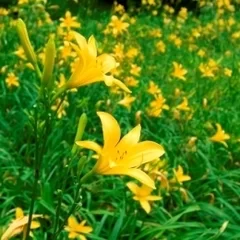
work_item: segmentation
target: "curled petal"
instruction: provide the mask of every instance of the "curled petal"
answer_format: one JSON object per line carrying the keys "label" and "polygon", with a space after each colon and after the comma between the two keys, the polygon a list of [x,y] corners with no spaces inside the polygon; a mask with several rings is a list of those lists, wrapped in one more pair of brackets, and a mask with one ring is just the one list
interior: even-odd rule
{"label": "curled petal", "polygon": [[117,166],[108,170],[103,174],[108,175],[126,175],[136,179],[137,180],[142,183],[154,189],[155,189],[155,185],[154,182],[146,173],[139,169],[133,168],[128,168],[121,166]]}
{"label": "curled petal", "polygon": [[[80,146],[80,147],[92,150],[98,153],[99,154],[101,154],[102,150],[102,147],[96,143],[92,141],[76,141],[76,145]],[[73,224],[73,220],[70,219],[70,220]]]}

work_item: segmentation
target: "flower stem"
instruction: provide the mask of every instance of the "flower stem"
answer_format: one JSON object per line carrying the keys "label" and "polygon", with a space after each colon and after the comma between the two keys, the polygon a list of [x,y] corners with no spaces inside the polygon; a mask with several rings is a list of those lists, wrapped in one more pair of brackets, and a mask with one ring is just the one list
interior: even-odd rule
{"label": "flower stem", "polygon": [[36,195],[36,191],[38,183],[40,177],[39,160],[39,150],[38,131],[38,118],[37,105],[34,106],[35,113],[34,111],[35,122],[34,126],[35,144],[35,150],[34,175],[34,182],[32,190],[32,194],[30,206],[29,211],[29,215],[28,222],[26,230],[26,239],[30,238],[29,237],[30,230],[31,226],[32,218],[34,207]]}
{"label": "flower stem", "polygon": [[74,202],[71,207],[64,219],[62,223],[56,232],[54,232],[52,239],[52,240],[56,240],[59,234],[60,234],[64,227],[68,219],[74,212],[78,204],[80,193],[81,188],[82,184],[86,182],[93,174],[94,173],[94,169],[88,172],[88,173],[84,175],[78,183],[75,194],[74,198]]}

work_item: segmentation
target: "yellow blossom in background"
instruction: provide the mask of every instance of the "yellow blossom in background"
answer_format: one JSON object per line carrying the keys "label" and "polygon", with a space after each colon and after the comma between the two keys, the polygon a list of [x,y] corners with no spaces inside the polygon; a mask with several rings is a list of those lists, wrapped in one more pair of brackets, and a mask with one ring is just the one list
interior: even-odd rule
{"label": "yellow blossom in background", "polygon": [[129,49],[126,53],[126,57],[131,59],[137,56],[138,56],[139,52],[137,48],[132,47],[132,48]]}
{"label": "yellow blossom in background", "polygon": [[128,26],[129,28],[129,23],[125,22],[124,21],[124,16],[120,18],[119,18],[115,15],[114,14],[111,18],[111,21],[108,26],[112,29],[112,33],[115,37],[116,36],[120,35],[127,31]]}
{"label": "yellow blossom in background", "polygon": [[129,111],[130,109],[132,104],[135,100],[137,98],[130,95],[126,95],[122,100],[118,101],[118,104],[123,106],[126,107]]}
{"label": "yellow blossom in background", "polygon": [[232,70],[228,68],[224,68],[224,75],[228,77],[231,77],[232,75]]}
{"label": "yellow blossom in background", "polygon": [[116,85],[120,88],[129,93],[131,92],[126,86],[126,85],[119,80],[115,78],[111,75],[108,74],[118,66],[115,60],[112,56],[108,54],[103,54],[97,57],[97,51],[95,39],[92,35],[87,41],[81,34],[75,32],[76,41],[78,45],[71,43],[72,46],[77,53],[79,58],[76,63],[76,66],[72,75],[67,83],[63,86],[63,90],[66,89],[76,88],[96,82],[104,81],[107,86],[111,86]]}
{"label": "yellow blossom in background", "polygon": [[[7,229],[3,234],[1,238],[1,240],[8,240],[15,236],[20,234],[23,233],[23,239],[27,238],[26,237],[26,233],[28,221],[29,216],[24,216],[24,213],[22,209],[20,208],[16,208],[15,216],[15,220],[12,221],[12,222]],[[30,228],[33,229],[39,228],[40,227],[40,223],[36,221],[32,220]],[[32,219],[34,219],[42,217],[42,215],[37,214],[33,214],[32,217]],[[32,237],[32,234],[31,235]]]}
{"label": "yellow blossom in background", "polygon": [[187,70],[183,68],[182,64],[176,63],[178,62],[173,62],[173,66],[174,68],[172,73],[171,74],[172,76],[182,80],[186,80],[185,75],[186,75],[188,71]]}
{"label": "yellow blossom in background", "polygon": [[170,183],[177,183],[181,185],[182,185],[183,182],[191,180],[191,177],[187,175],[184,174],[183,169],[179,164],[177,169],[173,169],[174,174],[174,178],[170,180]]}
{"label": "yellow blossom in background", "polygon": [[77,21],[77,17],[72,17],[71,13],[70,11],[66,11],[65,16],[64,18],[60,18],[60,27],[69,29],[74,28],[80,28],[81,26],[81,24]]}
{"label": "yellow blossom in background", "polygon": [[153,189],[148,186],[144,185],[144,184],[140,187],[136,184],[134,182],[131,182],[127,183],[127,186],[131,191],[134,194],[133,199],[139,202],[141,206],[144,210],[146,213],[150,213],[151,209],[150,201],[158,201],[162,199],[160,196],[151,195]]}
{"label": "yellow blossom in background", "polygon": [[225,132],[222,128],[220,124],[217,123],[216,125],[217,129],[217,132],[211,137],[210,138],[211,141],[216,142],[222,143],[223,145],[227,147],[227,145],[226,140],[230,139],[230,135],[226,133]]}
{"label": "yellow blossom in background", "polygon": [[159,85],[156,85],[154,81],[150,81],[149,84],[149,89],[148,87],[147,92],[151,94],[152,95],[162,94],[161,93],[161,89],[157,86]]}
{"label": "yellow blossom in background", "polygon": [[154,96],[155,99],[154,100],[150,102],[150,105],[148,109],[147,107],[147,112],[148,116],[155,117],[160,117],[163,110],[169,110],[169,107],[166,103],[165,105],[166,99],[160,94]]}
{"label": "yellow blossom in background", "polygon": [[64,42],[64,45],[59,47],[58,49],[60,52],[60,57],[64,60],[65,60],[69,57],[76,57],[76,53],[73,50],[71,46],[68,42]]}
{"label": "yellow blossom in background", "polygon": [[131,64],[131,68],[130,73],[135,76],[139,76],[141,71],[141,67],[140,67],[135,64]]}
{"label": "yellow blossom in background", "polygon": [[8,10],[4,8],[0,8],[0,16],[6,16],[10,13],[9,12]]}
{"label": "yellow blossom in background", "polygon": [[135,78],[131,76],[132,77],[126,77],[124,80],[124,84],[125,82],[126,86],[131,87],[137,87],[139,83],[139,81],[135,79]]}
{"label": "yellow blossom in background", "polygon": [[162,36],[162,30],[160,29],[154,29],[149,32],[149,36],[152,37],[161,38]]}
{"label": "yellow blossom in background", "polygon": [[181,7],[180,11],[178,13],[178,21],[184,22],[187,18],[188,16],[188,12],[187,8],[183,7]]}
{"label": "yellow blossom in background", "polygon": [[81,147],[85,148],[90,149],[98,153],[99,157],[95,166],[94,171],[99,174],[106,175],[126,175],[136,179],[142,183],[152,188],[155,188],[153,180],[149,177],[146,173],[139,169],[141,165],[154,160],[164,154],[164,150],[162,146],[156,143],[151,141],[147,141],[139,142],[141,129],[141,125],[138,125],[130,131],[120,140],[121,131],[118,122],[110,114],[103,112],[98,112],[102,125],[104,144],[104,146],[102,147],[96,143],[91,141],[77,141],[76,144]]}
{"label": "yellow blossom in background", "polygon": [[28,59],[27,58],[25,54],[25,52],[22,46],[19,46],[17,50],[15,51],[14,52],[15,55],[24,60]]}
{"label": "yellow blossom in background", "polygon": [[179,104],[176,108],[176,109],[184,111],[190,111],[191,109],[188,105],[188,99],[185,97],[183,97],[183,99],[182,103]]}
{"label": "yellow blossom in background", "polygon": [[166,46],[162,40],[161,40],[157,42],[156,45],[157,50],[162,53],[165,53],[166,49]]}
{"label": "yellow blossom in background", "polygon": [[197,53],[198,56],[203,57],[207,54],[206,53],[203,49],[200,49]]}
{"label": "yellow blossom in background", "polygon": [[56,111],[57,111],[57,116],[59,119],[63,117],[64,116],[66,116],[66,110],[65,110],[68,106],[69,108],[69,102],[67,100],[67,98],[66,98],[63,100],[59,98],[57,98],[56,101],[55,106],[54,104],[51,108],[51,110]]}
{"label": "yellow blossom in background", "polygon": [[29,3],[29,0],[18,0],[18,5],[27,4]]}
{"label": "yellow blossom in background", "polygon": [[206,64],[201,63],[199,67],[200,72],[202,73],[202,77],[213,77],[215,76],[214,69],[210,67]]}
{"label": "yellow blossom in background", "polygon": [[11,72],[12,73],[8,73],[6,78],[5,81],[7,85],[8,88],[17,87],[19,86],[19,83],[18,78],[15,74]]}
{"label": "yellow blossom in background", "polygon": [[117,43],[119,44],[116,44],[113,50],[114,56],[117,60],[122,61],[124,57],[124,45],[121,43]]}
{"label": "yellow blossom in background", "polygon": [[121,16],[125,11],[125,9],[123,5],[119,4],[115,1],[114,2],[114,7],[113,11],[116,13],[119,13]]}
{"label": "yellow blossom in background", "polygon": [[85,226],[86,222],[86,220],[85,220],[80,223],[78,223],[78,222],[74,216],[70,216],[68,219],[68,225],[64,227],[66,231],[69,232],[68,237],[70,239],[75,239],[86,240],[86,238],[87,237],[83,236],[93,231],[92,227],[88,226]]}

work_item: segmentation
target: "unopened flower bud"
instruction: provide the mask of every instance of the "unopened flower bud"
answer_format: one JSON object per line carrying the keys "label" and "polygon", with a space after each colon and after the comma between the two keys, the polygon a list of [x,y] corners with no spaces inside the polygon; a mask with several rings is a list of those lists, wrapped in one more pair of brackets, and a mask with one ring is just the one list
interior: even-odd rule
{"label": "unopened flower bud", "polygon": [[44,87],[48,87],[51,88],[53,84],[52,77],[54,66],[56,54],[56,50],[54,41],[52,37],[51,36],[46,46],[46,53],[44,67],[42,79],[42,84]]}
{"label": "unopened flower bud", "polygon": [[78,146],[75,143],[76,141],[80,141],[82,138],[87,122],[87,115],[84,113],[83,113],[80,118],[79,120],[77,132],[75,138],[74,143],[72,150],[72,153],[75,154],[77,150]]}
{"label": "unopened flower bud", "polygon": [[37,62],[37,60],[36,55],[29,39],[28,33],[26,27],[26,26],[22,19],[18,19],[17,24],[17,30],[21,43],[22,46],[26,55],[28,60],[35,66]]}

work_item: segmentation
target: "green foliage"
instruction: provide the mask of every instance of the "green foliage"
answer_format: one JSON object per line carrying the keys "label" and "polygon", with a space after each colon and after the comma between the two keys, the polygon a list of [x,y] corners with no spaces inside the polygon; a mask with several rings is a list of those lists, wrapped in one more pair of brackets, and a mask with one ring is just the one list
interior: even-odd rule
{"label": "green foliage", "polygon": [[[14,218],[15,208],[21,207],[28,216],[34,186],[35,202],[33,210],[34,214],[43,214],[43,218],[39,219],[42,227],[33,231],[35,239],[68,239],[68,233],[63,230],[69,214],[74,214],[79,221],[85,220],[94,230],[86,237],[97,240],[106,239],[112,240],[119,239],[184,239],[188,240],[239,239],[240,209],[239,204],[240,190],[239,179],[240,173],[239,166],[240,118],[239,103],[240,99],[239,64],[239,13],[229,10],[229,6],[218,7],[208,3],[200,12],[198,18],[189,12],[186,16],[173,15],[170,8],[151,15],[139,10],[133,18],[125,13],[100,11],[90,8],[77,8],[71,12],[82,26],[76,30],[88,38],[93,34],[97,40],[99,52],[113,54],[120,64],[115,73],[127,86],[127,78],[132,77],[139,82],[134,86],[128,85],[136,101],[126,106],[119,103],[127,94],[113,88],[108,88],[101,82],[79,88],[76,92],[64,93],[65,100],[57,104],[48,100],[57,92],[44,94],[39,98],[42,89],[40,80],[21,53],[19,58],[15,52],[20,46],[12,14],[0,15],[0,183],[0,235],[4,232]],[[95,111],[105,111],[111,113],[119,121],[123,135],[140,122],[142,127],[142,137],[162,144],[166,152],[163,158],[166,163],[159,171],[165,176],[170,187],[164,187],[163,178],[156,180],[156,190],[153,195],[161,195],[163,200],[153,202],[150,214],[146,214],[125,185],[129,177],[120,177],[93,175],[83,184],[79,184],[83,176],[91,171],[95,163],[92,152],[81,149],[72,150],[80,116],[85,112],[89,120],[81,138],[102,143],[101,125]],[[18,5],[19,16],[26,22],[30,40],[37,55],[39,68],[43,69],[44,63],[41,59],[50,34],[54,36],[57,52],[57,56],[53,73],[56,86],[62,73],[67,81],[71,75],[71,69],[75,56],[62,57],[62,49],[67,36],[62,34],[59,18],[65,15],[65,2],[56,12],[52,6],[59,3],[45,4],[29,2],[29,4]],[[165,99],[169,109],[161,109],[159,116],[152,116],[148,111],[157,94],[153,95],[147,92],[151,80],[161,89],[161,94]],[[216,132],[215,123],[219,123],[230,136],[227,145],[209,140]],[[130,25],[123,32],[116,35],[110,25],[112,14]],[[184,169],[184,174],[191,176],[191,180],[182,184],[173,184],[174,173],[179,165]],[[185,82],[173,75],[173,61],[180,64],[187,70]],[[205,72],[200,70],[201,64],[214,65],[213,76],[204,76]],[[9,73],[14,73],[19,85],[8,85]],[[178,106],[182,103],[183,98],[187,98],[189,110],[183,112]],[[39,179],[34,178],[35,165],[38,158],[40,171]],[[134,48],[138,53],[134,56],[126,56],[128,51]],[[132,73],[133,64],[141,68],[139,73]],[[122,45],[124,49],[122,56],[115,47]],[[165,51],[159,49],[158,45],[161,40],[165,47]],[[49,11],[55,20],[49,21]],[[180,46],[173,38],[182,40]],[[226,69],[233,71],[230,75],[226,74]],[[196,141],[191,142],[191,137],[196,137]],[[205,52],[201,57],[200,50]],[[157,36],[159,29],[161,36]],[[141,113],[138,120],[137,113]],[[55,111],[59,107],[60,112]],[[203,104],[205,98],[207,103]]]}

